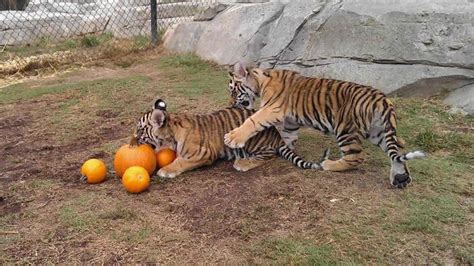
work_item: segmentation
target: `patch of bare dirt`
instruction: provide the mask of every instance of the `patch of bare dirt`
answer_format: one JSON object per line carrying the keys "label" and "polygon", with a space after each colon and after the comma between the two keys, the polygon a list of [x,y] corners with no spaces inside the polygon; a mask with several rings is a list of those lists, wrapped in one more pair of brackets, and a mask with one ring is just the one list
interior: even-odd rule
{"label": "patch of bare dirt", "polygon": [[[5,116],[0,119],[0,133],[2,137],[0,144],[0,149],[5,162],[1,164],[0,175],[0,182],[11,182],[39,176],[61,176],[65,181],[69,181],[77,176],[76,171],[80,168],[83,158],[87,158],[87,154],[91,156],[106,156],[100,152],[90,153],[91,147],[97,146],[99,140],[112,140],[121,138],[123,134],[120,124],[113,123],[104,125],[96,131],[86,135],[81,134],[66,143],[59,143],[55,136],[55,132],[51,130],[45,121],[47,113],[53,110],[54,104],[58,101],[57,97],[44,98],[40,101],[31,101],[20,104],[9,105],[0,107]],[[98,116],[104,118],[96,121],[98,125],[114,118],[113,112],[106,110],[98,110]],[[86,156],[81,158],[75,155]],[[61,130],[60,126],[55,130]]]}

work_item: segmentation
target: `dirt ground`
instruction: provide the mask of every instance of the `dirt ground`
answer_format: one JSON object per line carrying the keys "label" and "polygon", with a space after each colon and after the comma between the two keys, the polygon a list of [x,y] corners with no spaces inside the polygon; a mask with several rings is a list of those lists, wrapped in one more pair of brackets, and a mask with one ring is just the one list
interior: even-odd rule
{"label": "dirt ground", "polygon": [[[186,173],[172,180],[154,179],[149,191],[136,195],[126,193],[118,178],[112,174],[101,184],[91,185],[81,182],[79,170],[82,163],[91,157],[103,159],[111,169],[114,151],[128,140],[135,121],[157,95],[170,101],[174,111],[208,112],[225,106],[226,73],[223,69],[203,62],[205,74],[212,70],[213,79],[203,74],[193,65],[159,51],[149,51],[82,68],[34,79],[0,89],[0,148],[1,152],[0,181],[0,263],[223,263],[332,264],[336,263],[443,264],[468,264],[473,262],[473,211],[472,148],[461,154],[453,153],[454,147],[442,147],[434,151],[434,158],[411,163],[414,183],[406,190],[391,189],[388,180],[389,161],[382,152],[367,145],[368,160],[357,170],[340,173],[296,169],[289,163],[277,158],[257,169],[244,173],[235,172],[231,162],[218,162],[214,165]],[[337,151],[332,137],[306,130],[301,133],[298,150],[305,158],[316,160],[327,146]],[[436,117],[436,122],[462,135],[464,143],[472,144],[472,119],[457,118],[450,125],[427,103],[425,110]],[[427,115],[415,112],[402,115],[401,123],[410,121],[410,115]],[[401,107],[419,106],[419,102],[400,102]],[[199,87],[199,93],[187,91]],[[410,139],[407,127],[404,138]]]}

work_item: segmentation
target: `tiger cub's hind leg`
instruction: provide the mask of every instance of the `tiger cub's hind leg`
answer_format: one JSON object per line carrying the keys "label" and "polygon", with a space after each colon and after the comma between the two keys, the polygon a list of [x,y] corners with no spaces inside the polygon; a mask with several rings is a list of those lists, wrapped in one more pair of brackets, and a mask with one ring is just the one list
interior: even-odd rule
{"label": "tiger cub's hind leg", "polygon": [[262,165],[267,161],[266,159],[254,157],[249,157],[251,158],[236,158],[233,165],[234,169],[241,172],[245,172],[252,169]]}
{"label": "tiger cub's hind leg", "polygon": [[[388,119],[386,121],[382,121],[380,114],[374,121],[369,132],[369,141],[374,144],[380,147],[383,151],[387,153],[390,158],[391,165],[390,174],[390,182],[392,186],[399,188],[405,188],[412,180],[409,170],[406,164],[406,161],[413,159],[426,157],[424,153],[420,151],[409,152],[401,155],[400,148],[404,146],[404,141],[399,138],[397,138],[395,125]],[[387,117],[395,121],[393,113]]]}
{"label": "tiger cub's hind leg", "polygon": [[338,160],[334,161],[329,159],[325,159],[322,163],[323,170],[336,171],[343,171],[357,168],[365,159],[365,155],[361,143],[361,138],[355,133],[345,133],[337,136],[338,144],[343,156]]}

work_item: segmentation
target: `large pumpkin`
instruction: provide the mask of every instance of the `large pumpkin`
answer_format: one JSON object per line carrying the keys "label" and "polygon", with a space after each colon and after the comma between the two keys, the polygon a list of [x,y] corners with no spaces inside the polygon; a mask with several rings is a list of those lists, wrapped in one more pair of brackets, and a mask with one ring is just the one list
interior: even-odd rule
{"label": "large pumpkin", "polygon": [[150,176],[154,171],[156,167],[156,156],[154,151],[149,145],[143,144],[137,146],[126,144],[119,148],[115,155],[114,163],[114,167],[116,174],[121,178],[128,167],[135,166],[140,166],[146,169]]}

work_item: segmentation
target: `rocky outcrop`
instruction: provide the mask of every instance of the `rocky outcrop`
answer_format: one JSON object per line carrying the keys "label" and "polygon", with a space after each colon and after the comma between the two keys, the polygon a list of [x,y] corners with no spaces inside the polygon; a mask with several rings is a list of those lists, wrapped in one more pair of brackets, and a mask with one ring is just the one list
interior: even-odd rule
{"label": "rocky outcrop", "polygon": [[196,21],[206,21],[211,20],[219,13],[226,9],[227,5],[222,3],[218,3],[218,4],[211,6],[208,7],[202,10],[195,15],[193,20]]}
{"label": "rocky outcrop", "polygon": [[[469,95],[464,92],[469,85],[474,83],[474,2],[469,0],[407,0],[403,1],[381,0],[377,1],[363,0],[303,0],[297,1],[283,0],[263,3],[243,4],[236,4],[219,13],[212,21],[182,23],[166,34],[165,47],[178,52],[193,52],[206,59],[222,64],[233,64],[238,61],[253,62],[263,67],[293,69],[308,75],[347,80],[376,87],[387,93],[397,93],[401,95],[430,95],[441,92],[449,94],[447,102],[457,105],[456,94]],[[470,94],[468,101],[474,102],[474,97]]]}

